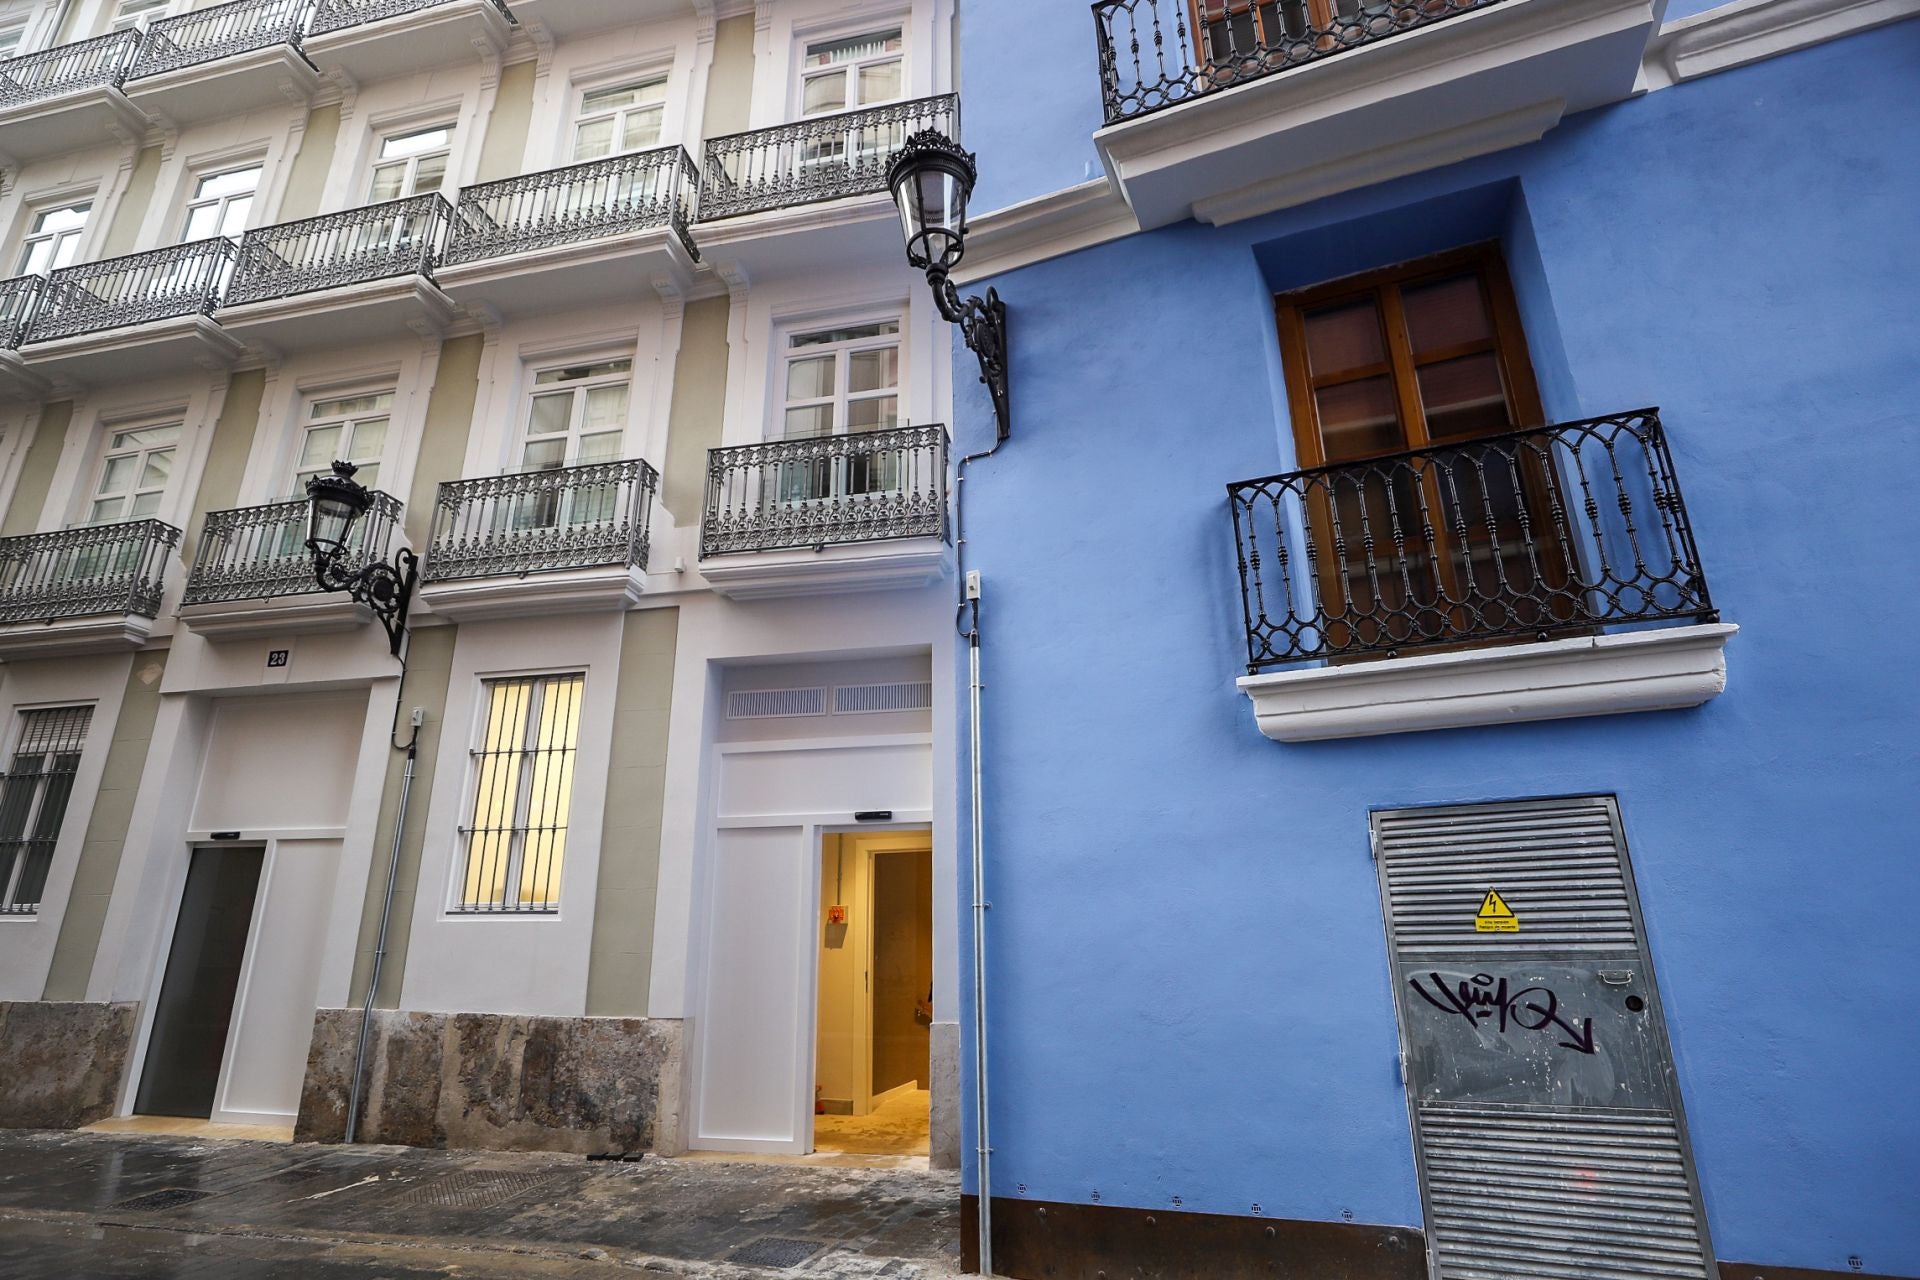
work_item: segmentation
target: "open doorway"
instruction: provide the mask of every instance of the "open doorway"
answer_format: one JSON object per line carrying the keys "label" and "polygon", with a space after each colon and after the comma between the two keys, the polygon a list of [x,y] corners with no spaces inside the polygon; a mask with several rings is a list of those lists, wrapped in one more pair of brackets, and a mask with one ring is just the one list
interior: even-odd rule
{"label": "open doorway", "polygon": [[828,833],[822,836],[818,1003],[813,1148],[817,1151],[864,1155],[926,1156],[929,1151],[930,1029],[932,1021],[932,858],[927,831]]}

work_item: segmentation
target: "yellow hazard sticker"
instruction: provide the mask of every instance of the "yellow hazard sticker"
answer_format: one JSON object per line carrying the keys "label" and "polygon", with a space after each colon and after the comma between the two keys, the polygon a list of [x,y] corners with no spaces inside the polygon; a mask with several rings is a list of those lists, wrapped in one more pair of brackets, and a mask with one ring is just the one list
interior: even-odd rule
{"label": "yellow hazard sticker", "polygon": [[1519,919],[1498,892],[1490,889],[1487,893],[1474,920],[1475,930],[1482,933],[1516,933],[1520,931]]}

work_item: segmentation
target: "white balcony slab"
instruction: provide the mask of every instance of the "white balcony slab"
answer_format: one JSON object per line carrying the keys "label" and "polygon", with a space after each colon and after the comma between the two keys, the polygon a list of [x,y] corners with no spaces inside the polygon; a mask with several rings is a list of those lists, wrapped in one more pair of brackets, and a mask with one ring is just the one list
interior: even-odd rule
{"label": "white balcony slab", "polygon": [[134,145],[142,139],[151,123],[146,115],[118,88],[103,85],[80,89],[0,109],[0,157],[13,167],[51,156],[109,144]]}
{"label": "white balcony slab", "polygon": [[1144,229],[1191,218],[1223,224],[1532,141],[1568,115],[1634,95],[1641,62],[1658,22],[1654,0],[1507,0],[1392,36],[1100,129],[1094,139],[1110,174]]}
{"label": "white balcony slab", "polygon": [[32,368],[16,350],[0,349],[0,403],[28,403],[40,400],[50,387],[50,379]]}
{"label": "white balcony slab", "polygon": [[572,570],[533,572],[520,576],[506,576],[425,582],[419,596],[434,613],[457,621],[623,610],[637,603],[647,588],[647,573],[641,568],[622,564]]}
{"label": "white balcony slab", "polygon": [[0,625],[0,661],[6,661],[122,651],[140,647],[150,638],[155,620],[132,614],[108,614],[35,623],[27,622]]}
{"label": "white balcony slab", "polygon": [[19,353],[28,371],[58,383],[88,386],[130,381],[193,366],[212,371],[229,368],[244,350],[244,342],[211,318],[198,314],[108,329],[24,345]]}
{"label": "white balcony slab", "polygon": [[885,192],[785,207],[695,223],[692,234],[704,260],[725,275],[739,270],[751,282],[763,282],[803,274],[851,272],[894,267],[909,281],[915,274],[907,267],[897,210]]}
{"label": "white balcony slab", "polygon": [[314,68],[291,44],[279,43],[267,47],[153,75],[128,79],[124,92],[133,105],[177,129],[274,105],[307,103],[324,82]]}
{"label": "white balcony slab", "polygon": [[323,75],[361,85],[418,71],[472,60],[482,53],[498,54],[506,49],[513,25],[491,0],[447,0],[425,8],[306,37],[303,45],[308,58]]}
{"label": "white balcony slab", "polygon": [[183,605],[178,612],[181,623],[210,641],[246,640],[293,634],[317,634],[352,630],[372,622],[372,612],[343,594],[313,592],[265,599],[242,600]]}
{"label": "white balcony slab", "polygon": [[1260,732],[1276,741],[1299,742],[1695,707],[1719,695],[1726,687],[1725,643],[1739,628],[1730,624],[1714,623],[1398,658],[1246,676],[1237,685],[1250,700]]}
{"label": "white balcony slab", "polygon": [[712,6],[691,0],[508,0],[510,9],[523,26],[541,25],[556,38],[564,40],[625,25],[635,26],[676,17],[693,17]]}
{"label": "white balcony slab", "polygon": [[485,307],[505,317],[541,314],[562,308],[634,301],[660,293],[682,296],[691,284],[695,261],[677,232],[668,227],[656,227],[580,242],[506,254],[478,261],[440,266],[435,272],[437,285],[456,305]]}
{"label": "white balcony slab", "polygon": [[814,548],[790,548],[703,557],[699,562],[699,572],[713,590],[726,597],[743,600],[929,587],[951,576],[953,568],[952,548],[944,539],[927,537]]}
{"label": "white balcony slab", "polygon": [[440,336],[459,311],[454,301],[424,276],[410,275],[330,288],[223,308],[218,313],[221,326],[248,344],[277,352],[325,348],[361,342]]}

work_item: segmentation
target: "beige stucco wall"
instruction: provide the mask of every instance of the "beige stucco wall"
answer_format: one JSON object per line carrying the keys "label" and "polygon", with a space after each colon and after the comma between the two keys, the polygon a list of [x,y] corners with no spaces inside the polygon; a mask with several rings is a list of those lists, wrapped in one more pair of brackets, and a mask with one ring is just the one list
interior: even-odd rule
{"label": "beige stucco wall", "polygon": [[265,380],[263,370],[251,370],[233,374],[221,412],[215,424],[212,440],[182,542],[182,562],[192,566],[207,512],[228,509],[235,506],[259,418]]}
{"label": "beige stucco wall", "polygon": [[588,1016],[645,1016],[647,1008],[670,712],[679,610],[666,608],[629,612],[625,617],[599,862],[586,1005]]}
{"label": "beige stucco wall", "polygon": [[495,101],[487,125],[476,172],[476,182],[483,183],[521,174],[530,125],[537,62],[526,61],[508,65],[502,69]]}
{"label": "beige stucco wall", "polygon": [[44,406],[21,469],[4,522],[0,522],[0,536],[15,536],[36,531],[65,442],[73,407],[71,401],[59,401]]}
{"label": "beige stucco wall", "polygon": [[126,255],[139,250],[138,235],[153,196],[162,162],[163,149],[157,146],[143,148],[137,156],[126,189],[117,205],[99,256],[103,259]]}
{"label": "beige stucco wall", "polygon": [[315,109],[309,114],[300,149],[293,162],[277,216],[273,217],[273,222],[287,222],[313,216],[320,212],[326,179],[337,143],[341,120],[341,107],[338,103]]}
{"label": "beige stucco wall", "polygon": [[727,340],[730,299],[724,296],[691,302],[685,307],[681,343],[675,367],[670,416],[671,425],[662,477],[661,502],[678,526],[698,524],[703,503],[707,450],[721,443],[729,350]]}
{"label": "beige stucco wall", "polygon": [[430,398],[411,491],[407,496],[404,523],[412,547],[425,549],[438,483],[460,477],[477,396],[479,366],[484,339],[477,334],[451,339],[443,345]]}
{"label": "beige stucco wall", "polygon": [[742,14],[717,21],[715,28],[714,53],[706,90],[703,131],[709,139],[746,130],[749,126],[749,108],[752,88],[755,29],[753,14]]}
{"label": "beige stucco wall", "polygon": [[44,994],[48,1001],[80,1001],[84,998],[100,940],[160,702],[160,686],[168,655],[163,649],[134,654],[99,788],[90,814],[68,903],[62,918]]}
{"label": "beige stucco wall", "polygon": [[[409,710],[418,706],[426,712],[418,740],[415,776],[403,833],[401,858],[395,878],[394,903],[388,938],[388,952],[375,1002],[382,1008],[398,1007],[419,874],[420,860],[458,629],[447,626],[412,630],[410,634],[407,669],[401,694],[400,735],[404,744]],[[364,1000],[377,940],[405,762],[404,752],[394,750],[389,761],[374,844],[374,858],[364,901],[351,985],[351,1002],[355,1008]]]}

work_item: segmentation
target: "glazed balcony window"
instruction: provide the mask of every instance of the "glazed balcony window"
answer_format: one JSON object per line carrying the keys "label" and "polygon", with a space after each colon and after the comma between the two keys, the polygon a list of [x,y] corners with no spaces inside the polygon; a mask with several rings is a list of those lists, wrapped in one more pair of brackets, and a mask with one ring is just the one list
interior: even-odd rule
{"label": "glazed balcony window", "polygon": [[1250,671],[1294,661],[1388,655],[1451,646],[1591,633],[1611,624],[1714,616],[1658,415],[1646,411],[1546,427],[1505,269],[1492,249],[1478,249],[1282,297],[1277,310],[1301,471],[1230,486],[1247,622]]}
{"label": "glazed balcony window", "polygon": [[41,274],[71,265],[78,254],[91,211],[91,200],[74,204],[37,210],[23,243],[17,266],[18,275]]}
{"label": "glazed balcony window", "polygon": [[1094,9],[1106,122],[1112,124],[1366,44],[1493,4],[1499,0],[1099,0]]}

